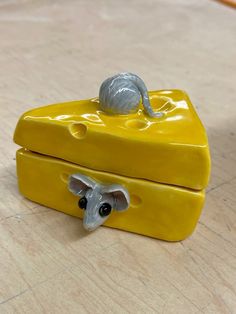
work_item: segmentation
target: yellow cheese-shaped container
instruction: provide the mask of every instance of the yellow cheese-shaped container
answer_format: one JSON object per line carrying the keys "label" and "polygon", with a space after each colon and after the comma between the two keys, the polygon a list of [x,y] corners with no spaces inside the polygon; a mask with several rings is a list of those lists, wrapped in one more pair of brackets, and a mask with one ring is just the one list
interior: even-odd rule
{"label": "yellow cheese-shaped container", "polygon": [[82,217],[84,212],[78,207],[78,196],[73,195],[68,188],[68,181],[71,174],[78,173],[87,176],[105,184],[120,184],[126,188],[130,196],[129,208],[123,212],[113,211],[104,224],[108,226],[142,234],[170,241],[176,241],[181,240],[191,234],[198,220],[204,201],[204,190],[208,183],[210,170],[210,159],[208,143],[206,133],[188,97],[184,92],[177,90],[151,91],[149,95],[151,104],[154,109],[164,112],[163,117],[157,119],[148,117],[141,109],[136,113],[125,115],[111,116],[99,110],[99,102],[97,98],[47,106],[29,111],[21,117],[16,128],[14,139],[16,143],[23,147],[17,153],[17,169],[20,192],[28,198],[39,203],[75,216]]}

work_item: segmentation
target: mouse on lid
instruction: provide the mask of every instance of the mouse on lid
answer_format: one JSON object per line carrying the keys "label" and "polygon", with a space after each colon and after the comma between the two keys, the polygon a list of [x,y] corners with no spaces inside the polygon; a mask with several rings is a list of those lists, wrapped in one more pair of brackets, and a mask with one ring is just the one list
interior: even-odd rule
{"label": "mouse on lid", "polygon": [[128,72],[124,72],[116,75],[105,80],[102,84],[99,91],[99,95],[100,109],[109,114],[115,114],[124,115],[132,113],[137,112],[141,99],[146,114],[151,117],[158,118],[163,116],[165,114],[162,112],[154,112],[151,106],[148,94],[148,91],[142,79],[136,75]]}

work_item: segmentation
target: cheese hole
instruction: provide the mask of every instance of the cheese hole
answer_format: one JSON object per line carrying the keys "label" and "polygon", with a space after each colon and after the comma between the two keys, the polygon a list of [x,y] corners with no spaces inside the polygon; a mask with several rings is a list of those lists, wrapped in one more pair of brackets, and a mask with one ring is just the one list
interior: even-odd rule
{"label": "cheese hole", "polygon": [[69,126],[69,130],[73,137],[78,138],[76,139],[81,139],[85,138],[87,131],[87,126],[85,124],[81,123],[74,123]]}
{"label": "cheese hole", "polygon": [[61,180],[66,183],[68,183],[69,175],[68,173],[62,173],[60,176]]}
{"label": "cheese hole", "polygon": [[138,196],[133,194],[130,196],[130,200],[131,206],[137,207],[138,206],[142,203],[142,199]]}
{"label": "cheese hole", "polygon": [[148,125],[148,123],[142,120],[134,119],[126,121],[126,124],[125,122],[126,127],[141,130],[139,129],[143,129],[147,127]]}

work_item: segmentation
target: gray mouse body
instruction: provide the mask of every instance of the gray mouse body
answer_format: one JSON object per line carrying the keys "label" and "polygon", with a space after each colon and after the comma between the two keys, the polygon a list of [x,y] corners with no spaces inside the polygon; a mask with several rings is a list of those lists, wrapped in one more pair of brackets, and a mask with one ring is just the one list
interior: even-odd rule
{"label": "gray mouse body", "polygon": [[109,114],[127,114],[137,112],[141,98],[145,113],[151,117],[160,117],[164,114],[161,112],[154,112],[151,106],[148,94],[148,91],[142,79],[136,75],[131,73],[125,72],[116,75],[105,80],[102,84],[99,91],[99,96],[100,108],[104,111]]}

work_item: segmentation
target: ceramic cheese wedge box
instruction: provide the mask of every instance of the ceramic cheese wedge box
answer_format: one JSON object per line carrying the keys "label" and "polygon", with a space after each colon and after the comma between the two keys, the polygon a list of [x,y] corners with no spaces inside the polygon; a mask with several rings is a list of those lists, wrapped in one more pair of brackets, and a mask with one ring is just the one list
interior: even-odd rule
{"label": "ceramic cheese wedge box", "polygon": [[193,232],[204,204],[205,195],[204,190],[208,184],[210,169],[210,156],[206,133],[187,95],[181,90],[167,90],[148,92],[142,80],[130,73],[124,73],[111,78],[102,84],[98,98],[51,105],[26,112],[20,119],[15,130],[14,141],[22,147],[17,153],[17,172],[20,192],[26,197],[36,202],[71,215],[83,218],[83,225],[88,230],[94,230],[101,224],[111,227],[170,241],[182,240]]}

